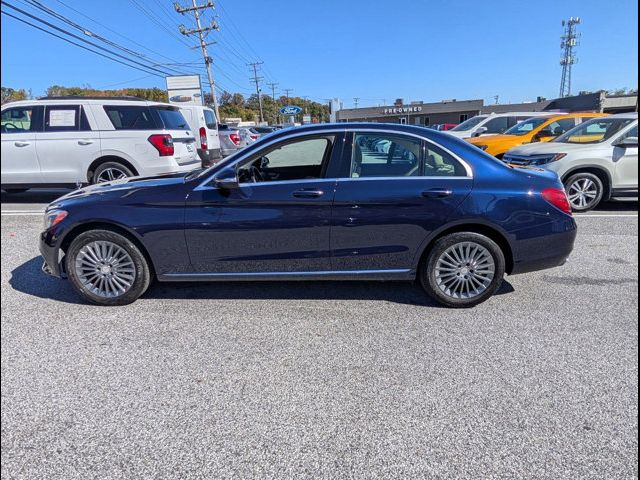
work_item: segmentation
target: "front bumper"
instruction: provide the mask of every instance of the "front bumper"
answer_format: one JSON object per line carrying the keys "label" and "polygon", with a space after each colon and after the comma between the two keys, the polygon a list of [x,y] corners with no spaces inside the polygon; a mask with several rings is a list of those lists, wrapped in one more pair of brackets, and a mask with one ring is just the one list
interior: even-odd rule
{"label": "front bumper", "polygon": [[53,229],[44,231],[40,234],[39,245],[39,249],[44,261],[42,268],[42,271],[47,274],[59,278],[65,278],[65,273],[61,261],[62,259],[60,253],[61,251],[58,245],[60,239],[55,228]]}

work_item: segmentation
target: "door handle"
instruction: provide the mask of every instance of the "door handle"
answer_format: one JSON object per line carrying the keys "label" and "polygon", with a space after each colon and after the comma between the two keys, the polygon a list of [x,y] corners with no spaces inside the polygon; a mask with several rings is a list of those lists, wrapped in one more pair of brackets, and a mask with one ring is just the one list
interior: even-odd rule
{"label": "door handle", "polygon": [[78,144],[83,146],[93,144],[94,142],[90,140],[80,140],[79,139]]}
{"label": "door handle", "polygon": [[321,190],[309,189],[303,189],[295,191],[291,194],[295,197],[300,198],[316,198],[320,197],[325,193]]}
{"label": "door handle", "polygon": [[22,147],[29,146],[30,144],[30,142],[27,142],[17,141],[13,143],[15,144],[14,145],[18,147]]}
{"label": "door handle", "polygon": [[432,189],[426,190],[421,193],[423,197],[430,198],[443,198],[451,196],[454,192],[450,189],[442,188],[436,188]]}

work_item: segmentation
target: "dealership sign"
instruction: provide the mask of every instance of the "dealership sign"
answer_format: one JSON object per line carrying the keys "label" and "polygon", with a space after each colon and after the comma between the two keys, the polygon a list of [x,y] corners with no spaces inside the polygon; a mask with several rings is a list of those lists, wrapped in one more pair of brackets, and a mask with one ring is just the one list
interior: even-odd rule
{"label": "dealership sign", "polygon": [[297,106],[284,106],[279,110],[281,114],[286,115],[295,115],[301,113],[303,109],[301,107]]}
{"label": "dealership sign", "polygon": [[166,81],[169,103],[185,105],[203,105],[203,100],[202,89],[199,75],[181,75],[179,76],[167,76]]}
{"label": "dealership sign", "polygon": [[384,114],[393,114],[412,113],[421,112],[422,110],[422,106],[411,106],[407,107],[403,107],[385,108],[383,111]]}

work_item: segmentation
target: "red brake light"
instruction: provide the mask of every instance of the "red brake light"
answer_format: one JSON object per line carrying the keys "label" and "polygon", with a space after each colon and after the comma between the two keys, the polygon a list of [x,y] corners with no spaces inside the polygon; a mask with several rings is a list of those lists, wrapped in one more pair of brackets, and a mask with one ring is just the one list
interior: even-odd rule
{"label": "red brake light", "polygon": [[174,155],[174,146],[172,136],[168,134],[155,134],[148,137],[148,141],[158,150],[160,156],[170,156]]}
{"label": "red brake light", "polygon": [[206,130],[204,127],[200,127],[199,132],[201,147],[202,150],[207,150],[207,137]]}
{"label": "red brake light", "polygon": [[235,133],[232,133],[228,135],[230,139],[235,145],[239,145],[241,140],[239,134]]}
{"label": "red brake light", "polygon": [[546,188],[541,193],[542,197],[549,203],[565,213],[569,215],[572,215],[571,205],[570,204],[565,191],[563,189],[555,188]]}

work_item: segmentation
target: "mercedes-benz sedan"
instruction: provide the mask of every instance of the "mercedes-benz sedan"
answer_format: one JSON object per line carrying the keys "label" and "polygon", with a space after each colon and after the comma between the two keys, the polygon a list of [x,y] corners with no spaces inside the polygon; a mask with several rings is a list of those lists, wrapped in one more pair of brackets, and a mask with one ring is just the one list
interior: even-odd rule
{"label": "mercedes-benz sedan", "polygon": [[[267,136],[209,169],[162,177],[125,179],[80,189],[57,200],[48,207],[39,246],[46,262],[42,269],[55,276],[68,278],[81,297],[99,305],[123,305],[140,298],[154,278],[161,281],[320,280],[418,280],[427,293],[440,303],[454,307],[469,307],[484,301],[499,289],[504,276],[563,265],[572,250],[577,230],[566,195],[556,174],[537,168],[519,168],[506,165],[473,146],[445,133],[415,126],[362,123],[347,123],[309,126],[280,131]],[[381,152],[369,147],[375,138],[389,141],[389,149]]]}

